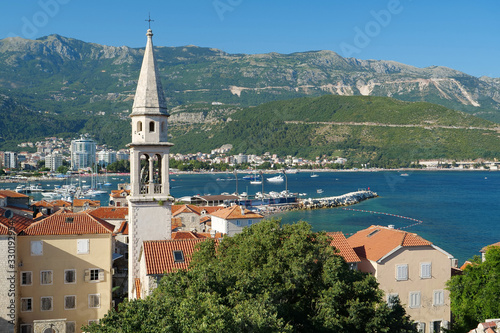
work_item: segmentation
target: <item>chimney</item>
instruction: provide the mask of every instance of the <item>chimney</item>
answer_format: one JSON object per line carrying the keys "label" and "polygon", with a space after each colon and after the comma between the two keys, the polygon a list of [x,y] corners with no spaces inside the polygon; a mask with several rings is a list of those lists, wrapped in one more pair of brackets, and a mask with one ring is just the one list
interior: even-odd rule
{"label": "chimney", "polygon": [[244,216],[245,214],[245,208],[242,206],[240,206],[241,214],[242,215]]}

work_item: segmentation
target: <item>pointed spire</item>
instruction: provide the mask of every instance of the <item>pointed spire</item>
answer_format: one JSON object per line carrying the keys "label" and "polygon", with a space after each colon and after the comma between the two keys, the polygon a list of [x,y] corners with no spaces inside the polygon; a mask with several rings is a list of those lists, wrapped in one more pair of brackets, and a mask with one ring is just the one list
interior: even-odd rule
{"label": "pointed spire", "polygon": [[164,115],[169,116],[166,105],[166,101],[164,95],[161,82],[154,55],[152,39],[153,34],[151,29],[148,29],[147,34],[147,42],[140,74],[138,83],[131,115]]}

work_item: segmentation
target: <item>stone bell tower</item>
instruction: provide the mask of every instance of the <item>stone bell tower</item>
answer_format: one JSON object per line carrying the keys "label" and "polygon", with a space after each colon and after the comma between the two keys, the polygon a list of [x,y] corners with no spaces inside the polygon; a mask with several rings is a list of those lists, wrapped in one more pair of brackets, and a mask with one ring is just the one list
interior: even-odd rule
{"label": "stone bell tower", "polygon": [[128,146],[130,150],[130,172],[131,192],[128,198],[129,216],[129,274],[128,285],[129,299],[135,298],[135,283],[139,276],[139,260],[140,251],[143,241],[152,240],[163,240],[171,238],[171,206],[173,199],[170,195],[169,188],[169,149],[174,145],[168,142],[167,131],[167,122],[169,115],[154,55],[152,39],[153,34],[151,29],[147,29],[147,42],[131,115],[132,123],[132,141]]}

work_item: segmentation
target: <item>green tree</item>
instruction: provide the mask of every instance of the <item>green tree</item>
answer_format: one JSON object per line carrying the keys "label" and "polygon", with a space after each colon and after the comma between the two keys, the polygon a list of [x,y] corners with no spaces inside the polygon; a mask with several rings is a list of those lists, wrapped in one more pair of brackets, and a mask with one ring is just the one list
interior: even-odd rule
{"label": "green tree", "polygon": [[66,172],[70,169],[66,166],[62,165],[58,167],[56,171],[61,174],[66,174]]}
{"label": "green tree", "polygon": [[118,311],[112,310],[98,323],[84,329],[90,332],[389,332],[416,332],[401,305],[397,302],[390,308],[383,300],[382,293],[374,277],[349,268],[343,258],[335,254],[335,249],[330,246],[330,238],[324,233],[313,233],[309,224],[302,222],[291,225],[283,225],[277,220],[261,222],[233,237],[224,237],[217,247],[214,240],[208,240],[199,244],[188,271],[183,270],[165,276],[151,296],[144,300],[137,300],[121,304]]}
{"label": "green tree", "polygon": [[486,253],[486,259],[483,263],[480,257],[476,256],[472,261],[472,264],[465,268],[462,275],[454,276],[448,281],[448,288],[450,292],[451,310],[454,316],[454,321],[453,332],[467,332],[473,328],[477,327],[478,323],[483,322],[488,318],[500,318],[500,306],[498,301],[500,298],[500,247],[490,247]]}

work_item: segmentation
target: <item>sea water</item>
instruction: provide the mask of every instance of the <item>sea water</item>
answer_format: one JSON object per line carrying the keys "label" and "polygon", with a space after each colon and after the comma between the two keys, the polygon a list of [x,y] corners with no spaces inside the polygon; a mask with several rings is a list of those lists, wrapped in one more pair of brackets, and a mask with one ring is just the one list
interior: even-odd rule
{"label": "sea water", "polygon": [[[458,259],[461,263],[479,253],[482,247],[500,241],[500,172],[492,171],[417,171],[404,173],[392,171],[369,172],[365,171],[346,172],[319,172],[317,177],[311,177],[310,171],[287,175],[287,182],[277,183],[264,182],[264,192],[289,190],[291,192],[305,194],[304,198],[333,196],[368,188],[378,193],[379,197],[367,200],[350,207],[367,212],[352,211],[339,208],[288,212],[277,216],[285,223],[291,223],[301,220],[309,222],[314,231],[340,231],[348,235],[373,225],[393,226],[418,234]],[[251,195],[262,190],[262,185],[254,185],[242,179],[243,174],[239,174],[237,183],[233,173],[221,173],[217,174],[193,174],[171,175],[171,194],[177,198],[196,194],[203,195],[235,192],[237,185],[239,193],[245,192]],[[129,182],[128,176],[108,177],[108,181],[113,184],[106,189],[116,189],[118,183]],[[43,189],[51,189],[56,184],[62,184],[62,181],[41,181]],[[108,205],[109,198],[106,194],[92,199],[99,200],[103,206]],[[0,188],[15,188],[18,184],[2,183]],[[41,194],[33,194],[36,200],[42,199]],[[414,226],[415,220],[419,220],[423,222]],[[268,178],[274,176],[270,174],[263,177]]]}

